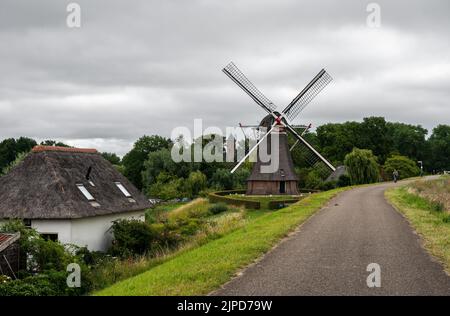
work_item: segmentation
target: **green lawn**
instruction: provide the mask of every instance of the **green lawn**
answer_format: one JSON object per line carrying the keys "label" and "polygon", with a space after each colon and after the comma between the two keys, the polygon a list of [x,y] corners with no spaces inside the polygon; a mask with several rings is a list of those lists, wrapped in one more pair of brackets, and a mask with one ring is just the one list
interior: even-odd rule
{"label": "green lawn", "polygon": [[98,295],[205,295],[216,289],[229,280],[239,269],[243,268],[265,253],[281,239],[307,219],[337,193],[349,188],[335,190],[314,194],[289,207],[273,212],[260,212],[244,226],[220,238],[209,242],[197,248],[184,252],[164,263],[136,276],[117,283],[93,294]]}
{"label": "green lawn", "polygon": [[385,194],[387,198],[409,221],[414,228],[422,237],[426,249],[443,263],[447,271],[450,272],[450,213],[437,207],[435,203],[431,202],[425,198],[412,193],[408,191],[409,185],[387,190]]}

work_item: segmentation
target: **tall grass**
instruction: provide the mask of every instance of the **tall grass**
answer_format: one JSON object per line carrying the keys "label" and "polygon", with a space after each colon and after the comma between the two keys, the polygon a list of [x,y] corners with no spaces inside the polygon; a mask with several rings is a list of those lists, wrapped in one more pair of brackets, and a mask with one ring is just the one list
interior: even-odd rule
{"label": "tall grass", "polygon": [[[154,252],[150,255],[146,255],[125,259],[106,257],[91,271],[92,279],[95,285],[93,290],[96,291],[102,289],[122,280],[135,276],[178,256],[185,252],[205,244],[209,241],[219,238],[245,225],[249,219],[244,209],[230,208],[231,211],[214,216],[208,217],[201,229],[186,242],[183,243],[174,249],[162,248]],[[162,215],[172,219],[187,216],[207,216],[207,212],[210,205],[207,199],[197,199],[191,202]]]}
{"label": "tall grass", "polygon": [[433,210],[438,211],[443,211],[450,212],[450,177],[442,177],[435,180],[428,181],[424,181],[418,180],[411,184],[408,188],[408,192],[419,196],[426,199],[431,203]]}
{"label": "tall grass", "polygon": [[434,183],[415,183],[409,186],[405,186],[397,188],[392,188],[386,191],[386,196],[390,201],[400,212],[404,214],[414,228],[423,238],[425,248],[432,254],[443,262],[448,272],[450,272],[450,214],[442,209],[439,203],[417,194],[418,191],[422,189],[428,191],[432,188],[440,188],[443,182],[439,178],[438,184]]}

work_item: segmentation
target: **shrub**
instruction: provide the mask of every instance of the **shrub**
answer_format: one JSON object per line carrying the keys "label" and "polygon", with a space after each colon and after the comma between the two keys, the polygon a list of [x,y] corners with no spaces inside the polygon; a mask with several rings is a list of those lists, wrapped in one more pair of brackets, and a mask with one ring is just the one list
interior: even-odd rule
{"label": "shrub", "polygon": [[132,255],[143,254],[149,251],[153,242],[156,238],[155,233],[147,223],[134,219],[128,220],[122,219],[113,222],[112,229],[114,237],[112,246],[110,250],[112,254],[122,257],[126,257]]}
{"label": "shrub", "polygon": [[209,209],[209,212],[214,215],[225,212],[228,210],[228,207],[226,203],[221,202],[213,204]]}
{"label": "shrub", "polygon": [[337,181],[326,181],[328,182],[324,182],[318,186],[318,189],[324,191],[332,190],[333,189],[337,187]]}
{"label": "shrub", "polygon": [[211,185],[215,188],[221,190],[229,190],[233,189],[234,183],[233,176],[234,175],[230,173],[230,171],[226,169],[221,168],[216,170],[212,176],[211,181]]}
{"label": "shrub", "polygon": [[385,164],[384,164],[383,168],[387,176],[390,179],[394,170],[398,170],[400,178],[407,178],[417,176],[420,174],[420,170],[416,163],[412,160],[407,157],[399,155],[394,155],[386,160]]}
{"label": "shrub", "polygon": [[316,170],[311,170],[307,175],[305,181],[305,187],[309,189],[319,189],[321,185],[322,186],[324,182],[322,178]]}
{"label": "shrub", "polygon": [[30,276],[23,279],[14,280],[6,283],[0,284],[0,296],[58,296],[81,295],[89,291],[92,285],[89,278],[82,272],[81,276],[82,280],[80,288],[69,288],[66,283],[67,273],[64,271],[58,271],[50,270],[35,276]]}
{"label": "shrub", "polygon": [[346,174],[344,174],[339,177],[337,184],[338,187],[345,187],[351,185],[350,177]]}
{"label": "shrub", "polygon": [[176,178],[167,174],[163,172],[157,177],[157,181],[151,185],[149,187],[147,192],[149,196],[155,197],[159,198],[163,200],[169,200],[180,197],[180,196],[184,195],[183,190],[185,180],[182,178]]}
{"label": "shrub", "polygon": [[31,259],[31,264],[37,271],[52,270],[64,271],[69,263],[73,262],[72,257],[66,250],[62,244],[58,242],[50,241],[45,240],[41,238],[37,238],[39,239],[34,240],[32,245],[27,253]]}
{"label": "shrub", "polygon": [[349,175],[351,184],[362,184],[378,182],[380,177],[379,174],[379,169],[376,156],[374,156],[371,150],[362,149],[354,148],[353,151],[345,156],[344,163],[347,168],[347,171]]}

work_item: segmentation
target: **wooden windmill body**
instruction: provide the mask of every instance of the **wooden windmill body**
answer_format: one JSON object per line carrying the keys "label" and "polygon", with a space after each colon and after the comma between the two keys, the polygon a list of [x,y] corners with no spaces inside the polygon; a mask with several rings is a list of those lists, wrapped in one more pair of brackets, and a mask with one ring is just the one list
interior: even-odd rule
{"label": "wooden windmill body", "polygon": [[[295,195],[299,194],[298,187],[298,178],[296,174],[292,157],[289,148],[286,129],[282,125],[278,125],[267,137],[267,151],[269,154],[278,154],[279,159],[279,167],[274,173],[261,173],[261,165],[269,165],[269,162],[262,162],[258,155],[258,159],[253,165],[252,171],[247,181],[247,195],[275,195],[282,194]],[[274,119],[272,115],[268,115],[261,121],[260,126],[268,129],[272,126]],[[271,137],[274,135],[278,137],[278,148],[271,149]],[[278,153],[273,151],[278,149]]]}
{"label": "wooden windmill body", "polygon": [[[262,166],[270,164],[270,161],[263,163],[258,150],[257,159],[253,166],[252,171],[247,181],[247,195],[277,195],[281,194],[294,195],[299,194],[298,185],[299,180],[296,174],[291,152],[293,148],[297,145],[306,153],[307,160],[312,167],[317,168],[323,168],[328,172],[335,172],[335,167],[329,162],[302,137],[311,125],[304,127],[303,133],[299,134],[296,130],[296,126],[290,124],[287,120],[288,118],[291,122],[303,109],[332,79],[326,71],[322,69],[316,76],[291,102],[281,113],[275,111],[276,107],[273,102],[263,95],[234,64],[232,62],[222,70],[228,76],[252,98],[257,104],[265,110],[268,114],[261,122],[258,127],[267,131],[258,141],[256,145],[247,153],[231,171],[232,173],[265,141],[267,154],[272,155],[278,155],[278,167],[271,172],[262,172]],[[290,132],[298,141],[289,149],[287,133]],[[272,140],[273,137],[278,137],[277,148],[271,148]]]}

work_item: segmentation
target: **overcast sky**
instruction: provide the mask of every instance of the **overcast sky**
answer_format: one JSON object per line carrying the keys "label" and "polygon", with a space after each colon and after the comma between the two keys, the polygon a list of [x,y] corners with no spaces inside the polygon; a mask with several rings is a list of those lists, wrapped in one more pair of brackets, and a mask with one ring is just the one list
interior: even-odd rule
{"label": "overcast sky", "polygon": [[139,136],[154,134],[170,136],[172,129],[178,126],[192,127],[194,118],[202,118],[205,126],[235,126],[240,122],[254,125],[265,113],[220,70],[230,61],[234,61],[264,94],[282,109],[321,68],[326,68],[335,80],[298,116],[295,123],[311,123],[315,126],[325,123],[359,120],[367,116],[385,116],[387,120],[420,124],[430,130],[439,123],[450,124],[450,0],[412,1],[377,1],[381,8],[381,28],[367,27],[367,4],[375,1],[300,1],[296,0],[268,1],[257,0],[141,1],[75,1],[81,5],[81,28],[68,28],[66,7],[71,1],[40,1],[1,0],[0,8],[0,138],[26,136],[40,140],[48,138],[62,140],[74,146],[95,147],[102,151],[114,151],[123,156]]}

